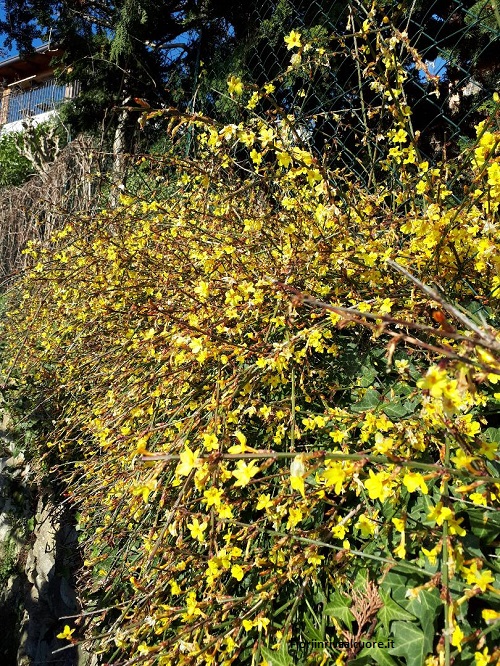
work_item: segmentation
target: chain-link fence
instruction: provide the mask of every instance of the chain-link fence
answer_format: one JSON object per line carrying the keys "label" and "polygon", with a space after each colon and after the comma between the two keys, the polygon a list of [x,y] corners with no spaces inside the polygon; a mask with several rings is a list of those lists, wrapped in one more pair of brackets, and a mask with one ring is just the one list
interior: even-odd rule
{"label": "chain-link fence", "polygon": [[[222,26],[208,23],[191,41],[196,53],[189,70],[189,78],[197,81],[186,104],[189,109],[206,112],[223,122],[238,122],[242,117],[244,105],[236,105],[227,95],[227,77],[236,73],[247,83],[262,85],[273,80],[287,68],[291,57],[283,38],[293,30],[299,31],[304,38],[334,51],[329,68],[310,75],[309,81],[303,76],[286,76],[276,93],[278,104],[293,113],[304,129],[303,137],[311,148],[324,154],[329,152],[337,164],[347,167],[367,180],[372,170],[365,163],[367,141],[370,145],[372,166],[381,155],[375,137],[387,126],[383,113],[371,120],[369,111],[379,103],[363,68],[363,48],[375,49],[375,35],[388,36],[394,29],[405,39],[407,34],[410,51],[395,47],[395,55],[402,58],[407,77],[404,86],[406,99],[412,110],[411,122],[421,154],[433,161],[456,154],[474,135],[474,126],[488,114],[493,92],[500,87],[500,16],[493,1],[465,2],[453,0],[380,1],[374,11],[371,4],[358,0],[274,0],[249,3],[248,10]],[[360,31],[368,19],[372,39],[359,40]],[[410,48],[419,53],[426,70],[417,68]],[[219,37],[226,30],[225,39]]]}

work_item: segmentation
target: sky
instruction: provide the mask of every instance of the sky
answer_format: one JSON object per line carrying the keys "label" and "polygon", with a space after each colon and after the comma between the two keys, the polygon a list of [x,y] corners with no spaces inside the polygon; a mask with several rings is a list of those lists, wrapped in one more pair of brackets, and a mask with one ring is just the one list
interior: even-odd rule
{"label": "sky", "polygon": [[[0,62],[13,56],[17,55],[18,52],[16,46],[10,48],[10,49],[6,47],[4,41],[6,36],[0,33]],[[4,5],[4,1],[0,0],[0,20],[5,20],[6,16]],[[37,40],[34,44],[35,47],[39,46],[43,43],[41,40]]]}

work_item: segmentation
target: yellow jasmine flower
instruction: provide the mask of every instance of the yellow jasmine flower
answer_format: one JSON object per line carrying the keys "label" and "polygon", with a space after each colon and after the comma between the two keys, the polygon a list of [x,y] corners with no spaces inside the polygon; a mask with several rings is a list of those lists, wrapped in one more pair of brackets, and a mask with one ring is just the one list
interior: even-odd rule
{"label": "yellow jasmine flower", "polygon": [[462,631],[458,625],[455,625],[452,634],[451,640],[451,644],[460,652],[462,651],[462,646],[464,635]]}
{"label": "yellow jasmine flower", "polygon": [[293,490],[297,490],[301,493],[302,497],[305,497],[305,488],[304,475],[306,474],[306,470],[304,464],[302,455],[297,455],[293,460],[290,466],[290,484]]}
{"label": "yellow jasmine flower", "polygon": [[376,522],[369,518],[363,514],[359,518],[355,526],[361,533],[362,538],[368,538],[372,536],[376,533],[378,527]]}
{"label": "yellow jasmine flower", "polygon": [[220,518],[231,519],[235,516],[233,516],[232,508],[228,505],[223,503],[219,506],[217,506],[217,514]]}
{"label": "yellow jasmine flower", "polygon": [[479,587],[482,592],[486,591],[487,587],[493,583],[495,579],[490,570],[483,569],[485,570],[478,570],[477,562],[473,562],[469,568],[464,567],[463,571],[466,575],[467,584]]}
{"label": "yellow jasmine flower", "polygon": [[270,498],[270,494],[261,494],[258,499],[257,507],[256,505],[257,510],[267,509],[273,505],[273,503]]}
{"label": "yellow jasmine flower", "polygon": [[428,495],[428,488],[421,474],[414,472],[406,472],[403,478],[403,483],[410,493],[415,492],[419,488],[424,495]]}
{"label": "yellow jasmine flower", "polygon": [[440,548],[441,547],[437,546],[430,550],[429,550],[422,548],[422,552],[426,557],[431,565],[435,565],[437,561],[437,556],[440,551]]}
{"label": "yellow jasmine flower", "polygon": [[487,506],[487,501],[484,495],[478,492],[477,492],[469,494],[469,498],[474,504],[478,505]]}
{"label": "yellow jasmine flower", "polygon": [[500,620],[500,612],[496,611],[492,609],[483,609],[482,612],[482,617],[485,622],[489,624]]}
{"label": "yellow jasmine flower", "polygon": [[427,516],[428,519],[435,521],[438,525],[442,525],[445,520],[450,520],[454,515],[453,511],[448,507],[444,507],[442,502],[439,502],[436,506],[431,509]]}
{"label": "yellow jasmine flower", "polygon": [[451,459],[459,470],[464,468],[470,470],[471,464],[476,458],[474,456],[466,454],[462,449],[458,449],[456,455],[451,457]]}
{"label": "yellow jasmine flower", "polygon": [[204,532],[207,528],[208,523],[205,521],[200,524],[197,518],[193,518],[191,523],[188,523],[187,526],[191,533],[191,537],[199,542],[203,543],[205,540]]}
{"label": "yellow jasmine flower", "polygon": [[180,587],[177,582],[173,579],[172,578],[169,582],[169,583],[171,590],[171,594],[173,595],[177,595],[181,594],[182,591]]}
{"label": "yellow jasmine flower", "polygon": [[57,634],[57,638],[62,639],[71,640],[72,638],[72,634],[74,633],[75,629],[71,629],[68,625],[65,625],[63,630],[61,633]]}
{"label": "yellow jasmine flower", "polygon": [[198,458],[200,449],[198,449],[194,452],[190,450],[189,446],[186,443],[184,450],[180,455],[180,462],[176,468],[176,474],[182,476],[188,476],[193,469],[199,467],[202,461]]}
{"label": "yellow jasmine flower", "polygon": [[398,518],[392,518],[392,522],[394,525],[397,531],[403,533],[405,529],[405,520]]}
{"label": "yellow jasmine flower", "polygon": [[256,626],[257,627],[259,632],[263,629],[266,634],[267,634],[267,628],[270,622],[269,618],[263,617],[257,617],[254,622],[254,626]]}
{"label": "yellow jasmine flower", "polygon": [[326,469],[320,473],[319,478],[324,482],[326,487],[330,488],[333,487],[336,494],[341,494],[343,490],[343,484],[346,478],[346,471],[343,467],[342,462],[329,460],[326,464]]}
{"label": "yellow jasmine flower", "polygon": [[299,48],[302,46],[300,33],[297,32],[293,30],[283,39],[287,45],[287,49],[290,50],[294,48]]}
{"label": "yellow jasmine flower", "polygon": [[475,658],[475,666],[487,666],[490,662],[490,657],[488,649],[486,646],[482,652],[475,652],[474,656]]}
{"label": "yellow jasmine flower", "polygon": [[277,161],[279,166],[282,166],[286,168],[290,165],[291,161],[291,157],[288,153],[284,152],[277,152],[276,155]]}
{"label": "yellow jasmine flower", "polygon": [[210,452],[211,451],[218,449],[219,441],[217,435],[213,433],[207,434],[209,433],[203,433],[203,444],[206,450]]}
{"label": "yellow jasmine flower", "polygon": [[238,460],[235,471],[234,469],[232,474],[237,480],[234,485],[234,487],[243,487],[247,485],[250,481],[260,470],[258,466],[256,466],[256,461],[254,460],[247,464],[244,460]]}
{"label": "yellow jasmine flower", "polygon": [[436,398],[441,396],[448,382],[446,371],[436,366],[431,366],[428,370],[424,378],[417,381],[417,387],[429,390],[430,395]]}
{"label": "yellow jasmine flower", "polygon": [[220,506],[223,494],[223,490],[216,488],[212,487],[204,491],[204,498],[203,502],[207,504],[207,507],[214,506],[218,507]]}
{"label": "yellow jasmine flower", "polygon": [[240,565],[236,564],[231,567],[231,574],[236,580],[240,581],[243,579],[244,575],[244,571],[242,567]]}
{"label": "yellow jasmine flower", "polygon": [[365,480],[363,485],[368,491],[370,499],[380,499],[383,503],[391,494],[393,485],[390,474],[385,472],[375,473],[370,468],[369,473],[369,479]]}
{"label": "yellow jasmine flower", "polygon": [[147,504],[150,493],[156,489],[157,485],[157,480],[150,480],[145,483],[135,487],[132,490],[132,495],[136,496],[141,495],[144,502]]}
{"label": "yellow jasmine flower", "polygon": [[229,92],[231,95],[235,94],[240,96],[243,92],[243,84],[240,78],[231,74],[227,82]]}
{"label": "yellow jasmine flower", "polygon": [[299,509],[291,508],[289,511],[289,517],[287,523],[287,529],[292,529],[302,520],[303,516],[302,511]]}

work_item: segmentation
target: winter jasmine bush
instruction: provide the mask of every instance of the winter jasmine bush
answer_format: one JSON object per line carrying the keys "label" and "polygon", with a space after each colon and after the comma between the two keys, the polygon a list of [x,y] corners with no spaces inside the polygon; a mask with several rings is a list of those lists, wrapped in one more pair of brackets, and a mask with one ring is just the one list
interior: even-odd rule
{"label": "winter jasmine bush", "polygon": [[[421,158],[404,94],[404,57],[426,70],[404,34],[391,30],[373,10],[354,31],[360,47],[354,55],[376,96],[370,116],[383,115],[385,135],[365,138],[384,151],[367,186],[305,145],[294,116],[273,104],[273,93],[292,76],[306,77],[327,67],[332,53],[295,30],[285,40],[292,55],[289,70],[260,90],[231,75],[226,93],[248,113],[240,125],[220,126],[215,120],[168,110],[148,111],[140,121],[167,116],[174,145],[160,165],[169,178],[168,196],[153,199],[124,193],[118,206],[91,218],[81,214],[54,236],[51,247],[29,247],[33,268],[12,296],[5,332],[22,389],[57,406],[52,430],[38,442],[38,452],[57,466],[80,513],[81,545],[86,557],[80,581],[87,612],[73,636],[69,624],[62,632],[70,641],[89,640],[106,664],[344,664],[497,664],[500,617],[497,421],[500,342],[498,333],[500,164],[498,110],[477,127],[477,143],[454,162],[431,164]],[[174,147],[188,128],[197,144],[194,158]],[[361,647],[360,641],[378,642],[375,648]]]}

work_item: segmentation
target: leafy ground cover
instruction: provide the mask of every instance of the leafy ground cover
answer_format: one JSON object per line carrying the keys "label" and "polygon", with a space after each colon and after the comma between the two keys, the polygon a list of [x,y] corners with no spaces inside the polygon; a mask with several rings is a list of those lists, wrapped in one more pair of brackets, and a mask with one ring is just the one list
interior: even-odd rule
{"label": "leafy ground cover", "polygon": [[[3,334],[11,348],[5,374],[34,405],[43,403],[54,421],[38,437],[36,453],[66,483],[68,495],[77,507],[85,566],[80,576],[87,612],[73,625],[61,626],[61,640],[89,640],[106,664],[370,664],[419,666],[498,663],[500,627],[498,393],[500,339],[498,334],[500,161],[497,95],[491,102],[491,114],[477,127],[477,142],[454,159],[433,166],[421,158],[405,100],[403,54],[429,74],[406,38],[374,13],[355,30],[361,48],[353,55],[375,94],[366,116],[384,118],[385,132],[369,140],[383,156],[375,161],[367,148],[368,182],[310,151],[296,117],[273,103],[275,88],[317,76],[327,67],[333,51],[293,30],[285,39],[291,55],[290,69],[260,89],[234,75],[228,80],[228,99],[248,111],[246,122],[222,127],[213,119],[171,110],[147,111],[140,122],[169,117],[172,152],[140,163],[158,185],[156,197],[123,193],[119,205],[92,216],[77,216],[44,248],[31,246],[32,269],[13,294]],[[192,159],[174,148],[187,137],[197,145]]]}

